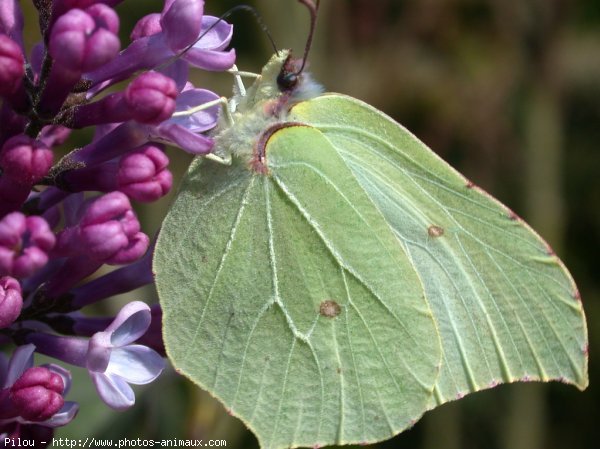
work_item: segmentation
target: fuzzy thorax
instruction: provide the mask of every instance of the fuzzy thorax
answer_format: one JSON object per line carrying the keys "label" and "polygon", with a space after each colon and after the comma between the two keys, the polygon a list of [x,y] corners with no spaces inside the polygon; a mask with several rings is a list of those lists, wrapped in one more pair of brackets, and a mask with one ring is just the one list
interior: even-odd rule
{"label": "fuzzy thorax", "polygon": [[228,123],[226,119],[222,117],[213,135],[215,142],[214,154],[221,157],[234,156],[250,162],[254,153],[256,143],[260,140],[263,133],[275,124],[287,121],[289,110],[296,103],[316,97],[322,93],[323,89],[318,83],[314,82],[309,74],[304,72],[298,75],[298,82],[293,88],[286,90],[279,86],[277,80],[279,75],[290,66],[294,66],[297,61],[291,60],[290,50],[283,50],[273,56],[263,68],[261,74],[243,96],[236,94],[233,98],[231,104],[237,105],[235,111],[232,111],[233,123]]}

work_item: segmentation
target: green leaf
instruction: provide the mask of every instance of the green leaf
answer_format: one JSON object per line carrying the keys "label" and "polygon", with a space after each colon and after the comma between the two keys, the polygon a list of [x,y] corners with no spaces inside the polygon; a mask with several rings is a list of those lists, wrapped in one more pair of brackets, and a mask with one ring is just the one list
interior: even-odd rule
{"label": "green leaf", "polygon": [[403,128],[378,111],[354,99],[334,94],[314,96],[314,86],[299,84],[298,89],[281,93],[275,81],[288,55],[284,51],[273,58],[246,96],[233,98],[235,124],[217,129],[215,155],[234,155],[232,167],[198,159],[192,165],[159,235],[155,256],[156,283],[164,313],[164,338],[168,354],[176,369],[213,394],[254,431],[263,447],[271,448],[376,442],[390,437],[412,425],[426,410],[474,391],[517,380],[560,380],[584,388],[587,384],[587,333],[578,291],[566,269],[541,238],[509,210],[461,176]]}

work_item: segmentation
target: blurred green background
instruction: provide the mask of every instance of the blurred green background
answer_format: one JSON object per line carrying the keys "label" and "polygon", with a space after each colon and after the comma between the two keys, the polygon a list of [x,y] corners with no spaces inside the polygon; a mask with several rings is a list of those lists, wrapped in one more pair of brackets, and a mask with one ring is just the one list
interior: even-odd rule
{"label": "blurred green background", "polygon": [[[600,369],[595,355],[600,339],[600,278],[598,268],[600,221],[600,2],[593,0],[322,0],[317,33],[310,57],[310,70],[327,89],[355,96],[390,114],[469,178],[520,214],[548,241],[569,268],[580,289],[588,319],[590,339],[590,387],[583,393],[572,387],[556,383],[504,385],[443,406],[425,415],[412,429],[373,448],[467,449],[531,449],[600,448]],[[81,402],[80,416],[56,436],[113,438],[184,438],[225,439],[229,448],[256,448],[257,442],[238,420],[227,415],[218,403],[170,370],[151,386],[137,389],[137,405],[125,413],[112,412],[97,400],[88,377],[80,373],[69,399]],[[280,47],[292,47],[300,56],[308,31],[308,12],[294,0],[254,0],[245,2],[256,7]],[[272,52],[269,42],[251,15],[240,12],[228,20],[236,25],[234,42],[241,70],[258,72]],[[162,8],[161,0],[125,0],[118,8],[122,21],[123,46],[137,18]],[[137,207],[147,233],[156,232],[173,196],[156,203]],[[193,79],[197,86],[210,88],[222,95],[230,95],[231,75],[198,73]],[[206,0],[206,14],[219,15],[241,2],[237,0]],[[179,150],[170,149],[173,172],[179,180],[190,159]],[[155,301],[155,293],[149,287],[102,306],[114,309],[118,303],[135,299]],[[35,19],[27,1],[29,42],[36,40]],[[90,136],[82,135],[71,144],[82,145]]]}

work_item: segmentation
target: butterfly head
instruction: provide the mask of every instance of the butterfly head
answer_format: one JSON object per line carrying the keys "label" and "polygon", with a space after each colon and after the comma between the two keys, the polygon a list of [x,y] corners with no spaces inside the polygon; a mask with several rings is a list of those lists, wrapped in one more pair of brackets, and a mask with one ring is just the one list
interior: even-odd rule
{"label": "butterfly head", "polygon": [[312,79],[311,75],[305,71],[299,72],[304,60],[292,58],[290,50],[281,50],[271,58],[262,70],[260,76],[248,90],[247,95],[240,102],[241,111],[255,109],[259,104],[268,115],[278,115],[285,114],[290,107],[297,102],[313,98],[321,94],[324,89]]}
{"label": "butterfly head", "polygon": [[304,60],[292,58],[290,54],[281,68],[276,80],[279,89],[282,93],[287,92],[293,92],[297,86],[302,74],[300,71]]}

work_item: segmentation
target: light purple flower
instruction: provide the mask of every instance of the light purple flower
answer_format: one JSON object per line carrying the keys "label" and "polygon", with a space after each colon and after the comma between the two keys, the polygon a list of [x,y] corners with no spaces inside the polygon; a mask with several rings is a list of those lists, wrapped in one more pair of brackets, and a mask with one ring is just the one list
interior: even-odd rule
{"label": "light purple flower", "polygon": [[157,378],[164,368],[164,361],[156,352],[145,346],[132,344],[146,333],[151,322],[151,312],[149,307],[144,303],[136,301],[128,304],[122,309],[111,324],[102,332],[98,332],[90,339],[86,365],[91,377],[101,398],[111,407],[118,410],[123,410],[133,405],[135,401],[134,393],[129,384],[148,384]]}
{"label": "light purple flower", "polygon": [[192,133],[203,133],[215,127],[219,113],[219,106],[215,105],[211,107],[190,113],[190,111],[203,104],[215,101],[219,98],[216,94],[208,90],[195,88],[190,83],[183,92],[177,97],[175,114],[163,124],[166,126],[174,124]]}
{"label": "light purple flower", "polygon": [[47,223],[42,217],[36,216],[27,217],[19,212],[14,212],[5,216],[0,222],[0,275],[7,275],[19,278],[27,277],[45,265],[48,260],[48,254],[55,244],[55,236],[49,228]]}
{"label": "light purple flower", "polygon": [[[85,74],[85,78],[91,81],[93,86],[98,86],[97,90],[105,88],[115,82],[126,78],[138,71],[146,69],[155,69],[160,66],[172,62],[179,57],[191,65],[202,69],[218,71],[230,68],[235,63],[235,50],[226,51],[232,36],[232,25],[222,21],[215,25],[219,18],[185,13],[189,11],[203,11],[204,0],[174,0],[165,2],[160,22],[162,30],[158,33],[156,21],[152,18],[151,35],[140,36],[143,32],[136,33],[136,39],[112,61],[93,71]],[[186,45],[190,45],[201,36],[203,37],[183,54],[179,54]],[[186,69],[180,65],[181,71]]]}

